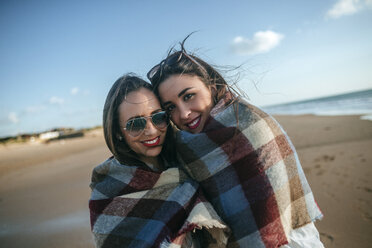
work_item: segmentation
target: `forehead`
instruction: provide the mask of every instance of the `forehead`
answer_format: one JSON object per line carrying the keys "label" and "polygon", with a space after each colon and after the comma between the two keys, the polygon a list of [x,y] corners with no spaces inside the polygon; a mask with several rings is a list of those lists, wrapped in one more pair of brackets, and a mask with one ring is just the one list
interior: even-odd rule
{"label": "forehead", "polygon": [[162,99],[164,100],[169,99],[174,97],[178,97],[178,94],[182,91],[187,88],[191,88],[204,89],[202,90],[208,89],[204,82],[197,76],[185,75],[172,75],[164,81],[159,85],[159,93]]}
{"label": "forehead", "polygon": [[120,105],[119,108],[119,115],[120,121],[126,121],[131,118],[137,116],[147,116],[152,114],[156,110],[161,108],[159,101],[153,92],[144,88],[139,89],[139,90],[129,93]]}

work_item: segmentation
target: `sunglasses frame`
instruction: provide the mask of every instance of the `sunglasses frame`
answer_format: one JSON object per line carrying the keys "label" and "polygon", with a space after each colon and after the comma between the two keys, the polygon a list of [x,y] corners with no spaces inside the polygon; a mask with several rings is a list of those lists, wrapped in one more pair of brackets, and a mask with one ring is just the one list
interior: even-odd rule
{"label": "sunglasses frame", "polygon": [[[126,122],[125,127],[122,127],[129,135],[133,137],[137,137],[141,135],[146,128],[148,119],[150,118],[151,120],[151,122],[154,126],[155,127],[160,130],[163,129],[167,128],[169,124],[169,116],[167,112],[165,111],[162,111],[155,113],[149,116],[137,117],[131,119]],[[128,123],[129,122],[137,119],[143,119],[145,120],[145,124],[142,130],[141,129],[137,135],[133,135],[131,130],[127,129]],[[165,127],[160,127],[154,123],[153,118],[153,117],[158,114],[164,114],[166,118],[166,123]]]}

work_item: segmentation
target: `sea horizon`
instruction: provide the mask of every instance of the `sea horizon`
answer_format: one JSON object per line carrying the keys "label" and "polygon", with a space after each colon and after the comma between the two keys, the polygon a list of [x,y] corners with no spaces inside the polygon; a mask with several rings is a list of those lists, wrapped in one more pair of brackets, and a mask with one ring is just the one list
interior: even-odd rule
{"label": "sea horizon", "polygon": [[347,115],[361,115],[361,119],[365,119],[372,120],[372,89],[367,89],[358,91],[327,96],[291,102],[262,106],[260,108],[272,115],[303,115],[307,114],[332,116]]}

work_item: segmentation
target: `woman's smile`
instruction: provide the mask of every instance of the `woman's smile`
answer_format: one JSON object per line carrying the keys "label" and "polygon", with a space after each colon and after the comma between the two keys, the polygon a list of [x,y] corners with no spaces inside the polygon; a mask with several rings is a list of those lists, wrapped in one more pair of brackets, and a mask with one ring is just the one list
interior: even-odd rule
{"label": "woman's smile", "polygon": [[201,116],[199,114],[199,116],[190,122],[186,124],[188,128],[192,129],[196,129],[200,124],[201,120]]}
{"label": "woman's smile", "polygon": [[159,145],[160,141],[160,136],[158,136],[154,138],[149,140],[142,141],[142,144],[147,147],[151,147]]}

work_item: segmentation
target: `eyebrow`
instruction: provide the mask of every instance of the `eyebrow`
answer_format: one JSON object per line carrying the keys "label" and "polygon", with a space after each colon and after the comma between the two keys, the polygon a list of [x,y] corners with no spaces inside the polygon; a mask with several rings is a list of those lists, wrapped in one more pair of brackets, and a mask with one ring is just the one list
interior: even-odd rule
{"label": "eyebrow", "polygon": [[[180,92],[177,97],[179,98],[183,96],[187,91],[193,88],[194,87],[190,87],[186,88],[181,91]],[[171,101],[169,101],[162,104],[165,106],[171,104]]]}

